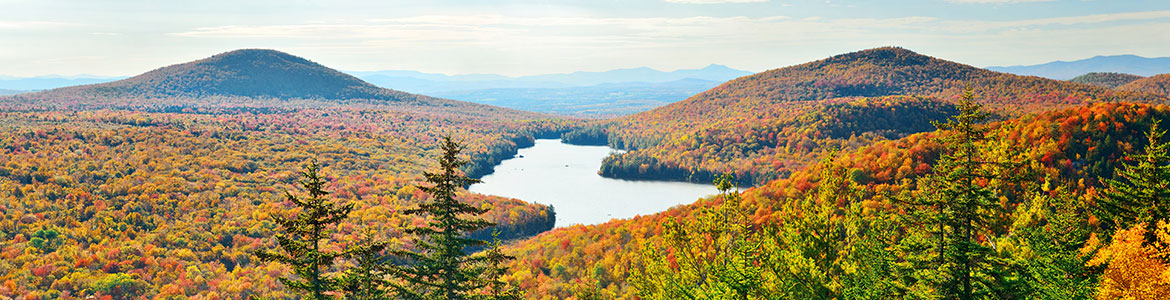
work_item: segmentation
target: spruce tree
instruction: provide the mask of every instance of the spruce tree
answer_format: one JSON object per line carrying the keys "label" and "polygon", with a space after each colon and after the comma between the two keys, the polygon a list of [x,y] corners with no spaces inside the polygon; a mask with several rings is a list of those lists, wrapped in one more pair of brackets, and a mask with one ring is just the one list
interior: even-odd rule
{"label": "spruce tree", "polygon": [[1137,223],[1146,223],[1146,228],[1156,228],[1154,222],[1170,218],[1170,148],[1170,144],[1160,141],[1166,131],[1158,130],[1159,120],[1155,120],[1147,133],[1148,143],[1144,149],[1144,153],[1133,156],[1135,163],[1127,163],[1116,170],[1116,177],[1102,180],[1108,188],[1104,192],[1104,197],[1097,199],[1096,214],[1109,231],[1130,228]]}
{"label": "spruce tree", "polygon": [[371,232],[367,232],[364,238],[351,249],[347,250],[345,256],[351,259],[355,265],[344,272],[338,281],[341,288],[347,294],[347,299],[356,300],[370,300],[385,299],[390,295],[387,289],[390,285],[387,275],[388,269],[388,260],[382,253],[388,245],[384,242],[375,240]]}
{"label": "spruce tree", "polygon": [[[922,178],[918,182],[920,194],[908,201],[916,206],[911,213],[925,229],[926,237],[903,239],[913,254],[911,258],[922,272],[918,272],[919,280],[931,285],[938,296],[955,299],[973,299],[995,293],[996,286],[987,281],[997,269],[996,263],[988,258],[995,252],[980,238],[991,234],[989,228],[994,216],[1002,209],[996,191],[983,183],[998,177],[996,169],[1014,169],[1018,164],[985,160],[980,153],[979,142],[984,139],[985,129],[978,125],[989,116],[981,110],[981,105],[973,101],[974,97],[969,87],[957,104],[960,114],[951,118],[945,123],[934,124],[940,129],[950,131],[941,139],[946,149],[934,166],[936,173]],[[932,247],[922,247],[920,238],[926,238],[934,241]]]}
{"label": "spruce tree", "polygon": [[466,237],[469,233],[495,224],[481,219],[471,219],[466,216],[482,214],[488,210],[466,204],[456,199],[456,191],[460,188],[480,181],[464,175],[459,169],[468,162],[457,157],[464,148],[447,135],[441,142],[442,155],[439,160],[441,171],[437,173],[425,172],[426,181],[432,186],[420,188],[433,198],[416,208],[403,211],[408,215],[430,217],[427,226],[407,228],[405,232],[422,238],[414,240],[416,251],[395,250],[410,263],[406,266],[391,266],[391,274],[401,280],[392,284],[394,290],[402,299],[438,299],[451,300],[472,298],[472,293],[487,285],[481,277],[486,269],[483,265],[484,256],[471,256],[465,251],[470,247],[484,246],[487,242]]}
{"label": "spruce tree", "polygon": [[314,160],[301,174],[304,179],[298,182],[309,193],[307,198],[297,197],[286,191],[286,199],[301,209],[292,217],[273,217],[286,233],[275,236],[283,252],[260,250],[254,253],[263,261],[273,261],[288,265],[296,276],[278,278],[290,290],[304,292],[304,299],[318,300],[331,299],[324,294],[337,289],[337,281],[333,278],[328,277],[324,274],[333,264],[335,259],[342,255],[341,252],[322,250],[323,242],[329,235],[329,227],[338,225],[353,209],[353,204],[338,205],[324,198],[330,193],[324,191],[325,182],[319,174],[320,165]]}
{"label": "spruce tree", "polygon": [[501,277],[508,272],[508,268],[502,264],[515,258],[502,252],[502,244],[499,238],[499,231],[493,231],[493,240],[487,249],[483,252],[484,262],[486,266],[485,273],[485,292],[480,298],[484,300],[521,300],[519,291],[505,283]]}

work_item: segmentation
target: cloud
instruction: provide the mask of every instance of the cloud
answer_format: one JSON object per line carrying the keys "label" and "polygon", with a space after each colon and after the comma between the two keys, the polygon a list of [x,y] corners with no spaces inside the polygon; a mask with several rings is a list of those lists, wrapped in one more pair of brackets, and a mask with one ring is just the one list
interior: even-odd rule
{"label": "cloud", "polygon": [[769,0],[664,0],[665,2],[672,3],[695,4],[712,4],[735,3],[755,3],[766,2]]}
{"label": "cloud", "polygon": [[[1131,36],[1154,32],[1163,25],[1135,26],[1170,20],[1170,10],[1001,21],[958,20],[924,16],[885,18],[830,18],[773,16],[763,17],[734,16],[724,17],[699,16],[685,17],[614,17],[476,14],[460,15],[420,15],[396,18],[365,19],[266,25],[231,25],[193,28],[168,34],[172,36],[227,44],[250,43],[277,44],[288,50],[308,56],[348,57],[360,62],[348,67],[354,69],[383,62],[401,68],[453,73],[491,72],[515,75],[590,69],[602,69],[643,65],[665,68],[680,68],[687,62],[718,62],[745,68],[764,69],[823,57],[831,54],[885,45],[901,45],[930,54],[962,53],[963,49],[935,52],[955,45],[986,51],[1003,51],[997,45],[1027,45],[1046,40],[1060,40],[1052,44],[1085,47],[1086,36]],[[1115,29],[1124,27],[1137,32],[1121,32]],[[1069,41],[1083,38],[1085,43]]]}
{"label": "cloud", "polygon": [[1016,29],[1028,27],[1054,26],[1061,25],[1066,26],[1128,21],[1138,21],[1164,19],[1170,19],[1170,9],[1161,11],[1153,11],[1126,13],[1100,14],[1079,16],[1046,18],[1005,21],[951,21],[943,22],[938,29],[956,33],[991,31],[1009,29]]}
{"label": "cloud", "polygon": [[945,1],[954,3],[975,4],[1011,4],[1022,3],[1045,2],[1051,2],[1055,0],[947,0]]}
{"label": "cloud", "polygon": [[0,30],[9,29],[25,30],[30,29],[41,29],[65,27],[78,26],[78,24],[73,23],[50,21],[8,21],[0,20]]}

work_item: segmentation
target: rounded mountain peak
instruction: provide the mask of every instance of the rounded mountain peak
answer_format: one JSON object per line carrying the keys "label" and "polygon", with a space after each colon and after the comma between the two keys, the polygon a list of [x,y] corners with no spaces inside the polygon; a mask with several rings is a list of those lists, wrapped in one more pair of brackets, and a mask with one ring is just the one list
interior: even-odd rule
{"label": "rounded mountain peak", "polygon": [[338,99],[376,99],[393,100],[399,93],[374,86],[357,78],[303,58],[275,50],[261,49],[242,49],[219,54],[203,59],[161,68],[124,80],[103,84],[98,87],[102,92],[123,95],[166,96],[233,96],[267,98]]}

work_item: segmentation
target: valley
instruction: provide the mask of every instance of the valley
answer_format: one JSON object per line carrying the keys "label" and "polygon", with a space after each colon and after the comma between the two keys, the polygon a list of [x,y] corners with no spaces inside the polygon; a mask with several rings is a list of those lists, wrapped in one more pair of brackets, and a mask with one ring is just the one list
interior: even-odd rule
{"label": "valley", "polygon": [[[306,211],[290,195],[304,195],[305,166],[320,164],[325,197],[353,208],[317,240],[330,252],[380,245],[375,263],[402,268],[422,259],[394,256],[435,246],[416,234],[446,213],[417,214],[422,207],[450,199],[486,213],[474,217],[496,224],[457,237],[502,242],[468,248],[468,255],[503,253],[496,280],[526,299],[657,299],[724,289],[785,298],[947,297],[970,291],[948,290],[947,283],[963,278],[954,265],[973,264],[980,292],[1025,297],[1077,298],[1124,289],[1097,283],[1132,278],[1115,270],[1135,267],[1101,257],[1149,258],[1164,247],[1123,236],[1167,231],[1154,222],[1170,217],[1159,204],[1106,208],[1134,174],[1118,171],[1141,167],[1167,172],[1158,132],[1170,126],[1165,74],[1148,77],[1095,73],[1070,82],[993,72],[891,46],[857,51],[740,77],[647,111],[605,119],[578,118],[454,100],[383,88],[304,58],[273,50],[244,48],[118,80],[0,97],[0,297],[147,299],[297,298],[302,295],[280,281],[292,271],[285,263],[261,260],[256,253],[285,247],[286,217]],[[337,279],[364,262],[346,253],[319,270]],[[484,181],[437,192],[435,182],[457,175]],[[936,248],[966,253],[935,266]],[[759,284],[738,287],[727,274],[750,274]],[[441,144],[448,137],[461,147],[457,156]],[[1154,258],[1143,267],[1164,270],[1168,265]],[[1019,279],[1051,275],[1064,281]]]}

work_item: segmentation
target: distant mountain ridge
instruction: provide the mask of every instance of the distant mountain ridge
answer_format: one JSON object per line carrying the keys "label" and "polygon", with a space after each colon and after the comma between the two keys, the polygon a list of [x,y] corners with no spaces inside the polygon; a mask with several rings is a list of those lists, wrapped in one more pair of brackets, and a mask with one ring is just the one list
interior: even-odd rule
{"label": "distant mountain ridge", "polygon": [[[688,69],[666,72],[644,67],[612,70],[603,72],[580,72],[512,77],[494,74],[474,74],[452,75],[399,70],[338,72],[297,57],[269,50],[246,49],[225,53],[203,60],[161,68],[117,83],[112,81],[126,78],[101,78],[85,76],[50,76],[23,78],[0,76],[0,89],[29,91],[62,88],[58,93],[72,93],[101,94],[109,96],[146,94],[157,97],[183,95],[196,97],[210,95],[285,98],[333,98],[338,99],[407,97],[402,94],[388,95],[380,88],[524,110],[584,117],[607,117],[620,116],[647,110],[681,100],[731,79],[751,74],[750,72],[713,64],[701,69]],[[261,61],[266,57],[274,59],[275,63],[264,65],[237,64],[248,60]],[[301,74],[291,77],[277,78],[276,74],[290,74],[284,70]],[[224,82],[236,82],[240,86],[223,86]],[[69,87],[69,86],[100,84],[93,87]],[[0,95],[17,94],[14,90]],[[311,78],[326,78],[322,82]]]}
{"label": "distant mountain ridge", "polygon": [[1156,94],[1170,97],[1170,74],[1161,74],[1132,81],[1127,84],[1117,87],[1118,90]]}
{"label": "distant mountain ridge", "polygon": [[118,77],[87,75],[64,76],[54,75],[45,75],[47,76],[25,77],[0,76],[0,89],[11,90],[26,91],[43,90],[70,86],[101,83],[108,82],[127,78],[125,77]]}
{"label": "distant mountain ridge", "polygon": [[611,70],[602,72],[580,72],[513,77],[491,74],[449,75],[411,71],[386,71],[348,72],[380,87],[484,104],[489,104],[518,109],[583,117],[605,117],[620,116],[647,110],[680,100],[729,80],[751,74],[751,72],[713,64],[700,69],[686,69],[667,72],[645,67]]}
{"label": "distant mountain ridge", "polygon": [[[1153,103],[1167,103],[1167,97],[1158,95],[1114,90],[1085,84],[1001,73],[919,54],[903,48],[883,47],[838,55],[808,63],[770,70],[730,81],[681,101],[648,111],[598,123],[597,127],[569,133],[591,142],[603,141],[611,146],[630,151],[606,159],[601,175],[627,179],[665,179],[709,182],[715,174],[734,174],[746,184],[757,184],[781,177],[814,161],[825,147],[855,147],[866,143],[850,141],[854,135],[865,139],[892,138],[933,128],[930,122],[945,119],[948,104],[959,98],[967,87],[971,87],[976,101],[984,105],[986,111],[1007,117],[1082,105],[1087,103],[1118,101]],[[858,124],[830,133],[827,129],[849,122]],[[916,113],[907,107],[938,107]],[[784,123],[793,119],[805,120],[795,124]],[[856,112],[838,115],[839,109]],[[836,116],[888,116],[886,117],[837,117]]]}
{"label": "distant mountain ridge", "polygon": [[449,75],[398,70],[376,71],[353,71],[347,72],[379,86],[410,92],[427,94],[439,92],[449,92],[496,88],[558,88],[591,86],[612,83],[660,83],[691,79],[720,82],[752,74],[750,71],[739,70],[716,64],[712,64],[700,69],[684,69],[667,72],[645,67],[618,69],[600,72],[581,71],[569,73],[536,75],[512,77],[495,74],[479,74]]}
{"label": "distant mountain ridge", "polygon": [[1070,82],[1094,85],[1106,88],[1115,88],[1145,77],[1131,74],[1107,72],[1092,72],[1078,76],[1069,80]]}
{"label": "distant mountain ridge", "polygon": [[988,70],[1023,75],[1046,77],[1051,79],[1066,80],[1091,72],[1108,72],[1132,74],[1142,76],[1151,76],[1170,72],[1170,57],[1163,57],[1149,58],[1133,55],[1114,55],[1110,56],[1100,56],[1074,61],[1058,61],[1035,65],[999,66],[986,67]]}

